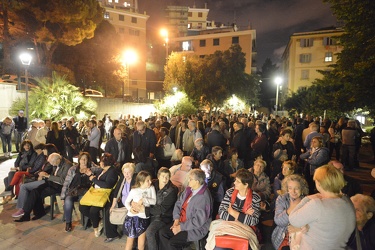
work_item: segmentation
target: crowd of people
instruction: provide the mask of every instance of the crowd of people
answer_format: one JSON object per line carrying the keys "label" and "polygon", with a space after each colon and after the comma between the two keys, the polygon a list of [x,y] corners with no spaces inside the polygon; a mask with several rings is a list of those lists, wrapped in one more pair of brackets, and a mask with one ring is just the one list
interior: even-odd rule
{"label": "crowd of people", "polygon": [[[274,214],[274,228],[271,239],[274,249],[375,249],[374,235],[375,231],[375,202],[373,196],[363,195],[358,183],[344,175],[344,171],[351,171],[360,166],[358,157],[363,132],[358,121],[340,118],[337,123],[328,119],[322,120],[308,116],[304,119],[297,117],[292,119],[262,115],[258,117],[243,115],[198,115],[165,117],[155,114],[146,119],[129,115],[113,121],[107,113],[100,121],[94,115],[89,120],[76,122],[73,117],[59,121],[43,120],[32,120],[29,124],[21,110],[17,117],[5,117],[0,125],[0,132],[5,157],[11,157],[11,134],[15,135],[17,158],[4,181],[5,191],[1,193],[3,206],[15,198],[17,210],[12,214],[16,223],[39,219],[45,215],[44,198],[57,194],[63,202],[66,233],[74,230],[72,215],[75,203],[79,203],[79,211],[92,225],[95,237],[99,237],[105,227],[106,244],[126,235],[126,249],[132,249],[135,243],[139,249],[182,249],[197,241],[206,240],[206,249],[223,248],[226,242],[240,243],[234,239],[245,239],[245,243],[252,249],[259,249],[262,242],[262,230],[258,225],[264,214]],[[111,218],[120,207],[124,217],[119,224],[114,222]],[[90,196],[94,191],[108,198],[104,202],[95,200]]]}

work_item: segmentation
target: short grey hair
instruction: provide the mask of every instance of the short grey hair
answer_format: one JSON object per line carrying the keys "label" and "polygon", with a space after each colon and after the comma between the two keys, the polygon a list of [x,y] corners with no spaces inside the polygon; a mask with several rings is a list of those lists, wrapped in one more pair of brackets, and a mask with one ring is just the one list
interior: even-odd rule
{"label": "short grey hair", "polygon": [[193,169],[189,172],[189,176],[193,177],[194,179],[198,181],[200,185],[203,185],[205,183],[205,179],[206,177],[204,171],[200,169]]}

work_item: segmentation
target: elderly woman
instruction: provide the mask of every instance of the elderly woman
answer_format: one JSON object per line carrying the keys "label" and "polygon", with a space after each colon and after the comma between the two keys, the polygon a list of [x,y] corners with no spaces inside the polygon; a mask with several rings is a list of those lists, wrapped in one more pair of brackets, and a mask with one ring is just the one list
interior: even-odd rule
{"label": "elderly woman", "polygon": [[122,173],[113,193],[112,203],[110,204],[110,208],[105,210],[106,214],[105,219],[105,228],[106,238],[103,242],[108,243],[120,238],[120,234],[118,233],[117,226],[110,223],[110,211],[116,207],[116,206],[120,208],[125,206],[125,202],[132,187],[135,183],[136,177],[135,171],[135,167],[134,163],[125,163],[122,167]]}
{"label": "elderly woman", "polygon": [[[116,170],[114,166],[115,160],[111,154],[105,153],[100,160],[100,171],[94,172],[89,169],[86,171],[86,175],[89,176],[89,180],[93,183],[95,188],[113,188],[116,184],[118,180],[118,176]],[[99,223],[100,221],[100,211],[104,208],[100,207],[81,205],[80,203],[79,209],[83,215],[89,217],[92,223],[94,229],[94,233],[95,237],[99,237],[103,228],[103,223]]]}
{"label": "elderly woman", "polygon": [[275,249],[280,249],[284,246],[289,246],[289,235],[287,230],[289,225],[289,215],[294,208],[299,204],[303,197],[308,196],[308,187],[307,183],[305,179],[299,175],[292,174],[285,177],[282,182],[282,189],[276,201],[275,213],[274,220],[276,227],[273,232],[271,240],[273,245]]}
{"label": "elderly woman", "polygon": [[359,241],[363,250],[370,250],[375,249],[375,237],[374,239],[375,231],[375,200],[370,196],[359,194],[355,194],[357,195],[351,197],[351,202],[352,200],[356,213],[356,230],[352,234],[349,240],[348,245],[351,249],[355,250],[359,249]]}
{"label": "elderly woman", "polygon": [[[235,179],[234,186],[226,191],[224,198],[219,207],[219,215],[221,220],[214,221],[211,226],[209,235],[207,241],[206,249],[213,249],[215,245],[215,237],[220,231],[219,235],[226,234],[241,237],[247,235],[245,238],[249,239],[253,238],[253,242],[257,245],[256,235],[254,230],[259,221],[260,211],[260,203],[261,199],[259,195],[251,189],[255,177],[248,171],[244,169],[241,169],[237,171]],[[241,226],[241,224],[249,226],[247,227]]]}
{"label": "elderly woman", "polygon": [[62,201],[63,205],[64,212],[66,224],[65,228],[65,232],[70,232],[72,229],[72,214],[74,206],[74,201],[79,201],[90,187],[92,183],[91,182],[88,175],[86,175],[86,171],[92,166],[90,155],[86,152],[80,152],[78,159],[78,163],[71,167],[68,172],[63,185],[60,197]]}
{"label": "elderly woman", "polygon": [[174,222],[170,223],[159,231],[160,242],[159,249],[167,250],[172,249],[179,249],[188,246],[190,242],[202,239],[208,232],[211,221],[212,199],[209,191],[205,182],[205,173],[199,169],[194,169],[189,172],[188,179],[188,187],[182,192],[174,206],[173,215]]}
{"label": "elderly woman", "polygon": [[[253,167],[249,169],[250,172],[254,174],[254,181],[251,188],[260,195],[262,202],[267,201],[271,193],[271,189],[270,182],[269,178],[264,171],[266,167],[266,162],[260,159],[257,159],[254,163]],[[262,208],[264,204],[262,204]]]}
{"label": "elderly woman", "polygon": [[320,137],[313,137],[311,141],[311,146],[309,150],[304,153],[300,155],[300,159],[305,160],[307,164],[307,166],[305,169],[305,177],[309,185],[309,189],[310,193],[314,193],[315,189],[314,183],[312,177],[314,175],[314,171],[321,166],[326,164],[330,161],[329,152],[328,148],[324,147],[323,146],[323,139]]}
{"label": "elderly woman", "polygon": [[355,211],[351,202],[347,197],[341,194],[341,190],[345,184],[343,174],[331,165],[325,165],[315,170],[314,180],[319,193],[305,197],[296,207],[289,216],[289,220],[291,225],[298,228],[308,225],[309,228],[307,232],[302,234],[300,245],[300,249],[345,249],[348,240],[355,227]]}
{"label": "elderly woman", "polygon": [[146,231],[146,234],[148,249],[158,249],[157,236],[159,230],[166,225],[173,221],[173,211],[174,205],[177,199],[178,189],[175,185],[172,184],[170,180],[171,174],[168,168],[162,166],[159,170],[157,175],[158,179],[152,181],[156,191],[156,204],[150,207],[151,222]]}
{"label": "elderly woman", "polygon": [[279,194],[280,195],[282,191],[281,189],[283,179],[288,176],[294,174],[298,167],[296,162],[291,160],[283,162],[282,167],[282,172],[277,175],[274,180],[273,186],[274,196],[274,200],[276,200]]}

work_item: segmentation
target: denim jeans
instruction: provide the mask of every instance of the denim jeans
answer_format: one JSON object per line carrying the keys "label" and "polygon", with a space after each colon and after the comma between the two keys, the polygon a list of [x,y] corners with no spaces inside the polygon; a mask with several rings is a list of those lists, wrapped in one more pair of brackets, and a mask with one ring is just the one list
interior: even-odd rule
{"label": "denim jeans", "polygon": [[72,215],[74,207],[74,202],[75,202],[79,201],[82,197],[82,196],[80,197],[66,196],[64,202],[64,207],[63,205],[65,218],[66,223],[71,223],[72,221]]}
{"label": "denim jeans", "polygon": [[[11,138],[11,134],[2,134],[1,136],[3,151],[4,153],[9,152],[13,151],[12,150]],[[7,147],[8,145],[8,149],[7,151]]]}

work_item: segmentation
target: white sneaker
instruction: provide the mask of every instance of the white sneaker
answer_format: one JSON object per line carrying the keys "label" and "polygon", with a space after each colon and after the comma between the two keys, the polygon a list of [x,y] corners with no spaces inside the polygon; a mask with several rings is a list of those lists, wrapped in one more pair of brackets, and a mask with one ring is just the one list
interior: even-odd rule
{"label": "white sneaker", "polygon": [[7,152],[4,153],[4,158],[8,158],[9,157],[9,153]]}

